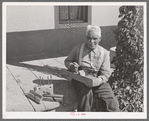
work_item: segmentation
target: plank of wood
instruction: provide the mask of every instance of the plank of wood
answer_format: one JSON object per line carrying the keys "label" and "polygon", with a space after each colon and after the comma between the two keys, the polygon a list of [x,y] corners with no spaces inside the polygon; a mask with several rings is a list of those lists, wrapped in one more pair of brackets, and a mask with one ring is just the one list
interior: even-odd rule
{"label": "plank of wood", "polygon": [[34,111],[34,107],[32,107],[32,106],[25,96],[24,95],[23,91],[21,89],[16,81],[13,77],[8,69],[6,69],[6,77],[7,75],[6,80],[6,111],[10,112],[14,111],[12,112],[19,112],[24,111],[28,112],[28,111],[32,112]]}
{"label": "plank of wood", "polygon": [[93,87],[93,81],[97,78],[93,77],[95,79],[93,79],[90,77],[82,76],[78,74],[76,74],[66,70],[61,71],[60,69],[58,73],[59,73],[59,76],[60,74],[63,78],[64,77],[70,80],[74,79],[82,83],[83,83],[88,87]]}
{"label": "plank of wood", "polygon": [[[46,69],[50,70],[49,71],[53,76],[51,77],[55,77],[51,79],[62,80],[66,80],[66,79],[62,77],[59,73],[60,70],[61,72],[61,69],[64,70],[62,69],[66,70],[66,67],[61,63],[54,58],[50,58],[46,57],[46,59],[45,56],[43,57],[41,55],[41,58],[45,58],[45,59],[42,59],[38,60],[40,63],[42,67],[43,65]],[[40,57],[37,57],[35,56],[36,59]]]}
{"label": "plank of wood", "polygon": [[[46,57],[48,58],[38,60],[44,65],[46,65],[54,67],[58,67],[66,69],[66,67],[64,65],[64,59],[67,57],[60,57],[54,58],[50,58]],[[39,58],[35,56],[34,56],[37,60]]]}
{"label": "plank of wood", "polygon": [[30,88],[34,87],[36,85],[32,83],[32,80],[38,79],[30,72],[32,71],[28,70],[26,66],[25,67],[23,63],[20,63],[20,62],[17,58],[13,60],[13,63],[7,64],[7,66],[10,71],[13,75],[19,85],[21,85],[21,86],[25,93],[29,92]]}
{"label": "plank of wood", "polygon": [[[13,63],[9,64],[11,63],[7,64],[7,66],[13,75],[17,82],[20,86],[24,92],[24,93],[28,93],[31,89],[33,89],[34,86],[38,84],[32,82],[35,80],[37,80],[37,76],[35,74],[25,67],[28,67],[19,61],[21,60],[15,59]],[[43,102],[39,105],[40,104],[37,104],[31,100],[29,100],[34,107],[36,111],[43,111],[49,109],[55,109],[53,108],[59,107],[59,103],[55,102]]]}
{"label": "plank of wood", "polygon": [[59,63],[63,65],[63,66],[61,67],[66,68],[64,62],[64,60],[68,57],[66,56],[62,57],[54,58],[55,60],[59,62]]}
{"label": "plank of wood", "polygon": [[[44,80],[48,78],[48,76],[52,75],[52,79],[57,79],[61,80],[61,78],[57,77],[59,76],[54,75],[54,73],[50,70],[47,68],[46,64],[41,63],[38,59],[37,61],[36,58],[32,57],[21,57],[19,58],[26,67],[30,70],[31,70],[34,75],[38,78],[40,77],[44,79]],[[52,63],[51,63],[52,65],[54,64]],[[30,60],[32,61],[27,61]]]}

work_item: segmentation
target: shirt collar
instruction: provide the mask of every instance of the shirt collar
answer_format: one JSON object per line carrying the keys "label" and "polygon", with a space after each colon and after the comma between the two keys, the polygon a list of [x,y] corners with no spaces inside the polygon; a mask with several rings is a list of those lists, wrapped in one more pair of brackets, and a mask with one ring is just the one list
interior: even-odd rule
{"label": "shirt collar", "polygon": [[98,51],[98,46],[93,50],[92,50],[96,55]]}
{"label": "shirt collar", "polygon": [[87,47],[87,43],[86,46],[88,52],[91,51],[95,53],[93,54],[97,54],[98,52],[98,46],[93,50],[92,50]]}

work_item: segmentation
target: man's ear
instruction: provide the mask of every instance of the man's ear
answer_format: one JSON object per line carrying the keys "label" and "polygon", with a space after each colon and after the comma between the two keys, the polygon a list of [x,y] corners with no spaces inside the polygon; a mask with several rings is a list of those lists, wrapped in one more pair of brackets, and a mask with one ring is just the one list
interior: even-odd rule
{"label": "man's ear", "polygon": [[101,41],[102,39],[102,35],[99,39],[98,45]]}

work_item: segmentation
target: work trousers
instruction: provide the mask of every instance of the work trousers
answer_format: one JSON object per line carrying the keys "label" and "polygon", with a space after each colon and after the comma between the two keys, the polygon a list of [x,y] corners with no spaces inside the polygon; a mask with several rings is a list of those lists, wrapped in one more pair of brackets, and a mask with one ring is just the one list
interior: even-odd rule
{"label": "work trousers", "polygon": [[90,112],[93,104],[93,96],[97,98],[98,99],[103,99],[101,100],[105,101],[106,105],[106,112],[119,112],[119,104],[109,84],[110,83],[105,83],[100,85],[100,86],[90,88],[88,87],[84,84],[75,80],[72,80],[72,84],[75,88],[77,93],[78,103],[78,107],[77,111],[80,112]]}

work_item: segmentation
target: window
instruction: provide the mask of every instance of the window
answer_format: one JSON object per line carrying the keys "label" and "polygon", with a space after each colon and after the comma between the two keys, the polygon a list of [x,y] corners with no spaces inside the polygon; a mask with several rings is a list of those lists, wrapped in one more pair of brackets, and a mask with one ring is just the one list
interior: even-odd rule
{"label": "window", "polygon": [[66,28],[81,27],[85,27],[89,24],[91,24],[91,7],[89,6],[56,6],[55,9],[55,27],[58,28]]}

